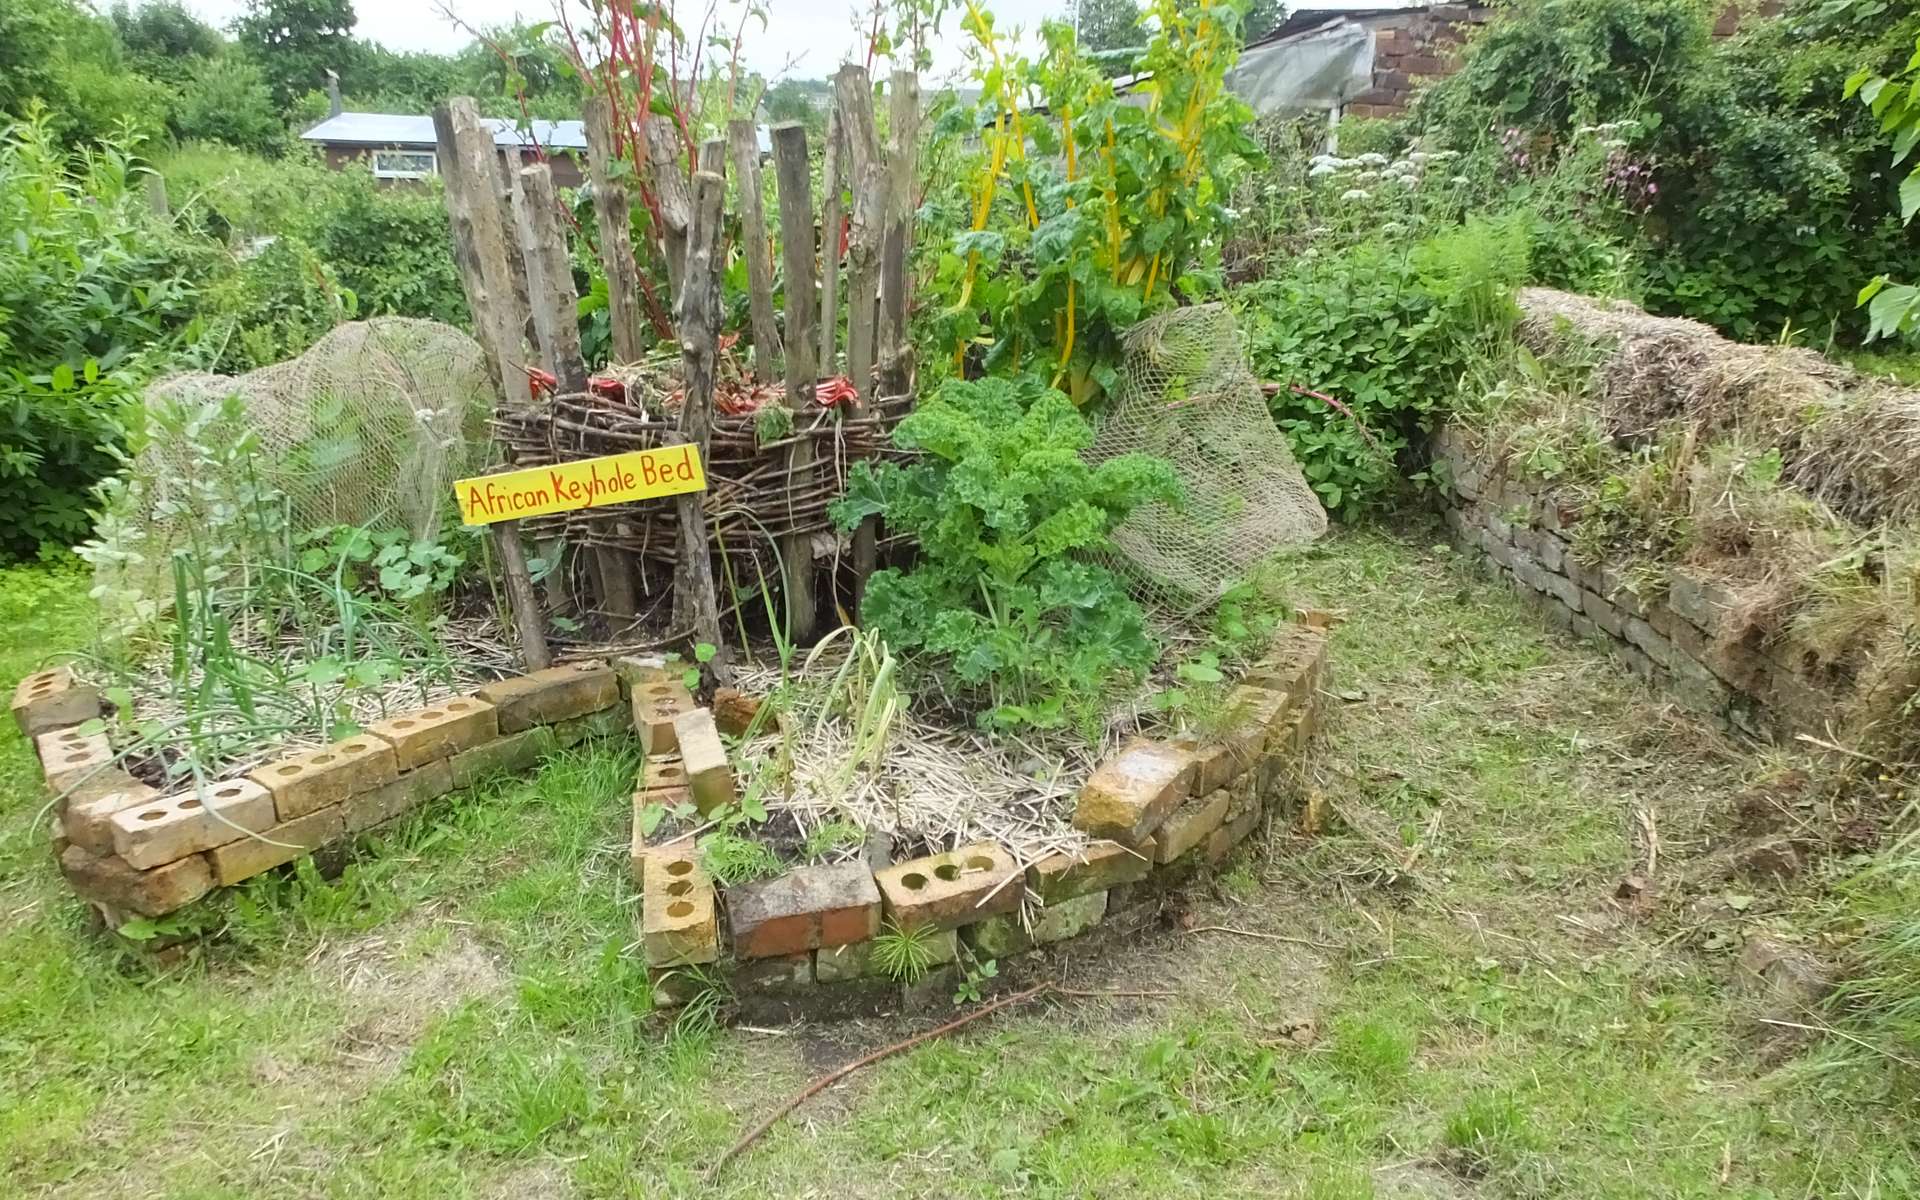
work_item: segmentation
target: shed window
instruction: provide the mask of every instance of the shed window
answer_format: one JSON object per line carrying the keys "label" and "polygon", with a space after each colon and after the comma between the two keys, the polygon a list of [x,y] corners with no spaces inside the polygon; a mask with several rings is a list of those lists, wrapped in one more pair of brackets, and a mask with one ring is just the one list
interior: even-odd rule
{"label": "shed window", "polygon": [[383,150],[374,152],[372,162],[373,173],[376,178],[389,179],[421,179],[437,173],[437,159],[435,151],[415,151]]}

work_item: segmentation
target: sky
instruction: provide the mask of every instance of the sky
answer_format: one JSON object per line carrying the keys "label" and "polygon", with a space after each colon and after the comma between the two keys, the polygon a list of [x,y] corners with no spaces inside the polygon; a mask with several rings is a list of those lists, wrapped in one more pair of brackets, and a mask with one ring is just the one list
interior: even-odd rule
{"label": "sky", "polygon": [[[745,35],[743,57],[749,67],[773,79],[785,72],[797,78],[829,77],[840,63],[864,49],[864,40],[854,32],[853,9],[870,7],[859,0],[762,0],[770,12],[766,30],[749,21]],[[457,51],[469,38],[442,14],[440,0],[355,0],[358,36],[397,50]],[[582,11],[581,0],[446,0],[463,21],[480,28],[509,23],[517,17],[530,22],[553,19],[556,1],[570,4],[573,12]],[[1044,17],[1064,15],[1070,0],[998,0],[990,5],[1002,29],[1017,25],[1031,29]],[[935,47],[934,76],[942,75],[963,65],[956,17],[949,15]],[[184,0],[185,7],[207,22],[223,28],[245,9],[245,0]],[[717,0],[719,20],[730,28],[739,20],[740,0]],[[698,8],[703,0],[679,0],[681,10]]]}

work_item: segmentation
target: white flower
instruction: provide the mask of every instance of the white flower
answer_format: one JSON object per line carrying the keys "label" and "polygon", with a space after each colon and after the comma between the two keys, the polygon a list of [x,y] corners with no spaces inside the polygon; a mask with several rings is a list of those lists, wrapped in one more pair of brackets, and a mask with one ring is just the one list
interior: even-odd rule
{"label": "white flower", "polygon": [[1359,156],[1357,161],[1364,165],[1371,167],[1377,167],[1385,165],[1388,160],[1385,155],[1374,152],[1369,152]]}
{"label": "white flower", "polygon": [[1308,178],[1320,178],[1335,173],[1336,169],[1331,164],[1323,162],[1313,166],[1308,173]]}
{"label": "white flower", "polygon": [[1370,199],[1370,193],[1362,189],[1354,188],[1342,193],[1340,199],[1344,201],[1355,201]]}

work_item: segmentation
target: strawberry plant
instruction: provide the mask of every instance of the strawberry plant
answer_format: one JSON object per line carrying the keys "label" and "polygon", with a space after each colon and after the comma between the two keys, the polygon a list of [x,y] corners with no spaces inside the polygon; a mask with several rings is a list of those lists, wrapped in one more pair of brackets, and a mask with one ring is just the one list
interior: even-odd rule
{"label": "strawberry plant", "polygon": [[863,620],[899,652],[920,654],[952,676],[964,703],[978,703],[981,725],[991,728],[1094,726],[1102,698],[1124,682],[1137,681],[1158,655],[1138,606],[1096,554],[1110,548],[1109,533],[1140,503],[1178,500],[1179,486],[1167,463],[1136,453],[1089,466],[1080,455],[1092,442],[1092,430],[1065,395],[1029,379],[989,378],[948,383],[896,428],[895,444],[922,454],[913,464],[855,465],[847,495],[834,505],[834,519],[848,529],[874,514],[919,542],[919,558],[910,569],[885,569],[871,577],[863,603]]}

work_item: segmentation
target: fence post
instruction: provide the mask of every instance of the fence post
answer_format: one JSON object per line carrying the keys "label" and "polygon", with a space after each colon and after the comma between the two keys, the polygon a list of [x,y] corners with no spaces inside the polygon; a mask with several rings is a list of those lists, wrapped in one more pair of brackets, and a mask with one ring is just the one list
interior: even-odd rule
{"label": "fence post", "polygon": [[663,227],[660,231],[661,250],[666,266],[672,303],[677,311],[683,291],[688,230],[692,213],[692,198],[686,177],[678,163],[677,134],[670,118],[656,114],[648,117],[645,124],[647,161]]}
{"label": "fence post", "polygon": [[[823,153],[822,175],[823,195],[819,237],[820,285],[818,376],[837,375],[838,315],[838,287],[840,264],[843,177],[845,170],[844,138],[841,132],[839,107],[835,104],[830,106]],[[805,240],[811,252],[813,241],[810,204]],[[783,207],[783,236],[787,236],[787,226]]]}
{"label": "fence post", "polygon": [[[685,280],[678,317],[680,330],[685,391],[680,421],[680,435],[707,457],[718,344],[718,246],[724,183],[719,175],[703,171],[695,174],[693,218],[689,226]],[[691,626],[695,639],[723,648],[702,493],[690,493],[677,498],[680,530],[674,589],[674,624],[677,630]],[[727,678],[726,655],[720,654],[713,660],[716,677]]]}
{"label": "fence post", "polygon": [[592,186],[600,250],[608,285],[610,337],[614,360],[623,363],[638,361],[642,352],[639,272],[631,240],[631,200],[625,187],[611,176],[613,158],[610,110],[605,97],[590,97],[585,113],[589,174]]}
{"label": "fence post", "polygon": [[[785,284],[786,330],[785,365],[786,401],[793,414],[796,428],[814,412],[813,400],[819,369],[814,361],[815,275],[813,212],[806,132],[802,125],[789,122],[771,129]],[[818,606],[810,534],[792,532],[782,539],[780,550],[786,585],[789,638],[796,643],[812,639]],[[814,459],[811,439],[801,436],[787,449],[789,496]],[[823,261],[831,271],[831,258],[823,253]],[[830,350],[831,335],[823,335]]]}
{"label": "fence post", "polygon": [[775,321],[772,296],[773,272],[762,192],[762,179],[757,132],[753,120],[737,119],[729,122],[729,145],[739,199],[739,213],[749,281],[749,312],[752,335],[754,375],[758,382],[769,383],[775,378],[775,364],[781,353],[781,344]]}
{"label": "fence post", "polygon": [[912,69],[893,72],[889,97],[888,204],[881,265],[879,335],[880,389],[883,395],[904,395],[910,390],[913,373],[913,355],[909,331],[912,229],[916,205],[919,104],[918,76]]}

